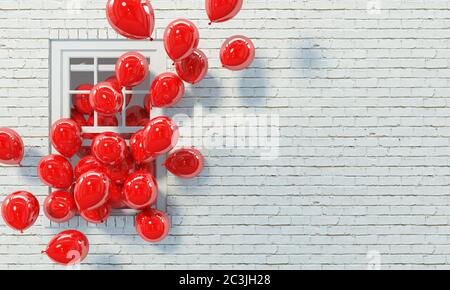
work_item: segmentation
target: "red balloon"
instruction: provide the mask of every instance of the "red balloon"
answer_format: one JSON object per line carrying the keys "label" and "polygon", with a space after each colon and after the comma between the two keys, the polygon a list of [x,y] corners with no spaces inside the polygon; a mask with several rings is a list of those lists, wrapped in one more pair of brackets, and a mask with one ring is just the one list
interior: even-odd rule
{"label": "red balloon", "polygon": [[23,232],[34,224],[37,219],[39,215],[40,209],[39,203],[35,196],[29,192],[23,191],[19,191],[14,193],[13,193],[6,197],[2,204],[1,210],[3,219],[8,226],[18,231]]}
{"label": "red balloon", "polygon": [[146,162],[138,164],[136,167],[136,171],[144,172],[153,175],[151,176],[155,176],[156,170],[156,166],[155,161],[149,161],[151,162]]}
{"label": "red balloon", "polygon": [[60,153],[64,156],[70,158],[74,156],[79,150],[82,144],[81,128],[74,120],[70,119],[61,119],[56,122],[52,125],[50,132],[50,137],[53,147]]}
{"label": "red balloon", "polygon": [[74,199],[70,193],[66,191],[56,191],[47,196],[44,202],[44,207],[43,205],[45,215],[52,221],[58,223],[64,223],[69,221],[75,216],[77,212],[77,208]]}
{"label": "red balloon", "polygon": [[152,83],[150,91],[150,97],[146,101],[151,101],[151,104],[146,105],[149,107],[169,107],[174,105],[179,102],[185,93],[185,89],[183,81],[175,74],[171,73],[164,73],[157,76]]}
{"label": "red balloon", "polygon": [[184,178],[192,178],[200,174],[203,169],[204,165],[204,158],[200,151],[194,148],[182,148],[171,153],[163,165],[173,174],[179,177]]}
{"label": "red balloon", "polygon": [[105,204],[101,206],[100,207],[93,210],[85,210],[80,212],[81,217],[88,221],[88,222],[98,224],[104,223],[108,218],[110,216],[111,212],[112,209],[110,204]]}
{"label": "red balloon", "polygon": [[19,165],[23,158],[24,152],[24,145],[22,139],[17,132],[11,129],[7,128],[0,128],[0,163],[7,165]]}
{"label": "red balloon", "polygon": [[208,60],[205,54],[201,50],[196,49],[191,55],[184,59],[176,63],[176,70],[179,77],[183,80],[191,84],[195,84],[203,80],[207,73],[208,69]]}
{"label": "red balloon", "polygon": [[84,173],[80,176],[77,181],[75,185],[74,192],[74,196],[77,207],[80,211],[90,211],[98,208],[108,202],[110,194],[109,193],[110,184],[111,184],[109,177],[103,171],[99,170],[95,170]]}
{"label": "red balloon", "polygon": [[73,181],[73,171],[71,163],[65,158],[62,156],[53,154],[45,157],[41,159],[39,163],[37,169],[39,178],[47,185],[59,189],[67,189],[72,185]]}
{"label": "red balloon", "polygon": [[137,163],[140,163],[145,162],[151,159],[155,159],[153,155],[148,155],[144,148],[143,140],[143,136],[144,130],[140,130],[133,134],[129,142],[130,146],[130,150],[134,159]]}
{"label": "red balloon", "polygon": [[229,20],[237,15],[241,9],[243,4],[243,0],[206,0],[206,9],[209,19],[213,22],[217,23],[222,22]]}
{"label": "red balloon", "polygon": [[150,208],[140,213],[136,217],[136,228],[138,233],[145,241],[152,242],[158,242],[163,240],[168,235],[170,228],[170,220],[166,214],[160,211],[155,209]]}
{"label": "red balloon", "polygon": [[131,156],[129,157],[127,156],[125,160],[116,165],[106,167],[106,172],[112,182],[119,185],[123,185],[125,182],[130,173],[134,171],[135,166],[134,161]]}
{"label": "red balloon", "polygon": [[[121,87],[117,78],[115,75],[113,75],[109,77],[105,80],[105,82],[109,82],[113,84],[115,86],[117,86],[117,90],[120,91],[122,91],[123,88]],[[126,106],[128,106],[132,98],[132,94],[126,94]],[[126,90],[132,90],[132,88],[130,87],[126,87]]]}
{"label": "red balloon", "polygon": [[175,147],[179,137],[179,132],[178,127],[169,117],[161,116],[162,117],[157,117],[151,120],[144,129],[143,136],[143,143],[146,156],[155,156],[167,153]]}
{"label": "red balloon", "polygon": [[83,158],[89,155],[91,155],[91,147],[89,146],[82,146],[78,152],[78,154],[77,152],[78,157]]}
{"label": "red balloon", "polygon": [[94,110],[100,114],[105,115],[113,115],[121,110],[123,105],[124,99],[122,92],[115,87],[112,83],[108,82],[102,82],[95,85],[90,94],[89,100],[91,105]]}
{"label": "red balloon", "polygon": [[170,23],[167,27],[165,31],[164,38],[164,45],[169,58],[176,62],[181,60],[187,57],[192,54],[193,50],[196,49],[199,43],[199,33],[197,28],[191,21],[184,19],[179,19]]}
{"label": "red balloon", "polygon": [[[91,114],[93,111],[89,101],[89,93],[79,93],[74,95],[73,94],[72,101],[75,109],[81,114]],[[91,91],[93,87],[93,85],[89,84],[82,84],[75,89],[78,91]]]}
{"label": "red balloon", "polygon": [[77,179],[86,172],[99,170],[100,171],[104,171],[104,167],[102,163],[95,158],[95,157],[91,155],[87,155],[89,156],[84,157],[80,160],[78,162],[74,169],[75,180],[79,180]]}
{"label": "red balloon", "polygon": [[156,181],[154,177],[150,174],[142,172],[136,172],[128,177],[125,184],[123,188],[123,196],[125,204],[131,208],[136,209],[143,209],[155,203],[157,199],[157,193],[158,189]]}
{"label": "red balloon", "polygon": [[46,254],[52,261],[63,265],[70,266],[77,264],[83,261],[86,257],[88,253],[89,249],[89,244],[88,240],[85,235],[78,231],[74,230],[69,230],[61,232],[57,235],[49,242],[45,251],[41,251]]}
{"label": "red balloon", "polygon": [[107,13],[107,18],[110,24],[116,32],[127,38],[134,39],[150,39],[155,26],[155,19],[153,9],[149,0],[109,0],[106,7]]}
{"label": "red balloon", "polygon": [[124,202],[122,194],[122,189],[120,186],[116,185],[112,185],[110,189],[110,200],[109,202],[112,208],[117,209],[121,209],[126,207],[126,205]]}
{"label": "red balloon", "polygon": [[126,110],[126,125],[129,126],[144,126],[150,121],[149,114],[143,107],[139,106],[132,106]]}
{"label": "red balloon", "polygon": [[143,82],[146,78],[149,72],[149,64],[146,58],[141,54],[137,52],[127,52],[120,57],[116,63],[115,70],[117,79],[121,87],[131,87],[136,86]]}
{"label": "red balloon", "polygon": [[[98,114],[97,125],[98,126],[103,127],[107,126],[114,127],[118,126],[119,123],[117,117],[114,115],[102,115]],[[91,126],[90,127],[94,126],[94,115],[92,115],[88,118],[87,122],[87,126]]]}
{"label": "red balloon", "polygon": [[79,113],[77,110],[72,108],[71,111],[71,119],[77,123],[80,127],[86,126],[86,120],[83,114]]}
{"label": "red balloon", "polygon": [[237,71],[242,70],[250,66],[253,61],[255,57],[255,47],[251,40],[244,36],[234,36],[227,39],[224,43],[221,49],[220,54],[220,58],[223,66],[231,70]]}
{"label": "red balloon", "polygon": [[107,132],[96,136],[92,143],[92,150],[93,156],[105,165],[113,166],[118,164],[125,159],[127,151],[127,146],[125,140],[119,135],[115,133],[111,132]]}

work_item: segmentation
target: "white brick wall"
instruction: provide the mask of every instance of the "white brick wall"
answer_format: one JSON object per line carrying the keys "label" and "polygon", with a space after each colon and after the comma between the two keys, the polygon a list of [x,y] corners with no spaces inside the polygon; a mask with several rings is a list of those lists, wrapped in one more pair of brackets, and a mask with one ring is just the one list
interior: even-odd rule
{"label": "white brick wall", "polygon": [[[449,1],[439,0],[373,0],[381,9],[367,9],[373,5],[365,0],[246,0],[244,9],[235,20],[209,28],[201,0],[153,0],[157,18],[157,38],[161,38],[165,25],[174,18],[186,16],[198,24],[202,39],[200,45],[210,58],[211,68],[208,79],[195,88],[189,88],[185,100],[171,112],[191,112],[194,104],[199,103],[214,114],[269,112],[281,116],[280,158],[262,161],[258,152],[235,150],[206,150],[207,166],[201,177],[190,182],[169,178],[168,210],[174,224],[171,236],[161,245],[148,245],[136,237],[131,218],[127,221],[117,220],[100,227],[81,225],[81,230],[88,234],[92,245],[91,252],[82,268],[105,269],[157,268],[318,269],[350,268],[363,269],[378,259],[382,268],[448,268],[450,256],[450,200],[448,195],[450,180],[450,109],[449,69],[450,45],[448,40],[450,21]],[[49,39],[105,39],[119,37],[108,27],[104,10],[106,0],[81,0],[81,6],[69,1],[0,0],[0,125],[18,129],[27,145],[24,168],[0,168],[0,192],[2,198],[10,192],[22,189],[34,192],[43,200],[47,192],[37,178],[35,166],[40,157],[48,153],[48,72]],[[19,269],[56,268],[40,251],[58,229],[47,227],[42,216],[33,228],[24,235],[15,234],[2,223],[0,227],[0,268]],[[219,69],[218,52],[222,40],[234,34],[245,34],[253,39],[258,49],[257,58],[252,68],[244,72],[234,73]]]}

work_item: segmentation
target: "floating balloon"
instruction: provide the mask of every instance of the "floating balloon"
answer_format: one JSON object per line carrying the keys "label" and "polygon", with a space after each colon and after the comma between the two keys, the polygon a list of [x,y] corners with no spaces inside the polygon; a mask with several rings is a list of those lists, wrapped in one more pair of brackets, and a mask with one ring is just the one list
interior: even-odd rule
{"label": "floating balloon", "polygon": [[254,45],[250,39],[244,36],[234,36],[227,39],[224,43],[221,49],[220,54],[220,58],[223,66],[231,70],[237,71],[242,70],[250,66],[253,61],[255,57],[255,49]]}
{"label": "floating balloon", "polygon": [[241,9],[243,4],[243,0],[206,0],[206,9],[208,16],[211,21],[216,23],[223,22],[231,19],[237,15]]}
{"label": "floating balloon", "polygon": [[195,84],[203,80],[207,73],[208,69],[208,60],[205,54],[201,50],[196,49],[191,55],[180,61],[176,63],[176,70],[179,77],[183,80],[191,84]]}
{"label": "floating balloon", "polygon": [[[107,126],[114,127],[118,126],[119,123],[117,117],[114,115],[102,115],[98,114],[97,125],[98,126],[103,127]],[[90,127],[94,126],[94,115],[90,115],[87,121],[87,126],[91,126]]]}
{"label": "floating balloon", "polygon": [[14,193],[13,193],[6,197],[2,204],[1,211],[3,219],[8,226],[18,231],[23,232],[34,224],[37,219],[39,215],[40,209],[39,203],[35,196],[29,192],[23,191],[19,191]]}
{"label": "floating balloon", "polygon": [[[78,93],[73,95],[72,100],[74,107],[79,113],[84,114],[91,114],[93,111],[89,101],[89,93]],[[89,84],[82,84],[75,89],[78,91],[91,91],[93,87],[93,85]]]}
{"label": "floating balloon", "polygon": [[104,223],[108,218],[110,216],[111,212],[112,209],[110,204],[105,204],[93,210],[85,210],[80,212],[81,217],[88,221],[88,222],[98,224]]}
{"label": "floating balloon", "polygon": [[110,24],[116,32],[129,39],[150,39],[155,27],[155,19],[153,9],[149,0],[109,0],[106,7],[107,13],[107,18]]}
{"label": "floating balloon", "polygon": [[176,62],[181,60],[187,57],[193,53],[193,50],[197,48],[199,41],[199,33],[197,28],[191,21],[184,19],[179,19],[170,23],[167,27],[165,31],[164,38],[164,45],[169,58]]}
{"label": "floating balloon", "polygon": [[98,170],[99,171],[103,171],[105,170],[103,164],[99,161],[93,156],[91,155],[87,155],[89,156],[84,157],[80,160],[78,162],[74,169],[74,174],[76,181],[82,175],[90,171],[94,171]]}
{"label": "floating balloon", "polygon": [[162,212],[155,209],[150,208],[140,213],[136,216],[136,228],[138,233],[145,241],[152,242],[158,242],[164,239],[168,235],[170,228],[170,220],[166,214]]}
{"label": "floating balloon", "polygon": [[69,221],[75,216],[77,212],[77,208],[74,199],[70,193],[66,191],[56,191],[47,196],[44,202],[44,212],[48,219],[54,222],[59,223],[64,223]]}
{"label": "floating balloon", "polygon": [[79,113],[76,109],[71,109],[71,119],[77,123],[80,127],[86,126],[86,120],[83,114]]}
{"label": "floating balloon", "polygon": [[51,142],[53,146],[59,153],[68,158],[73,157],[79,150],[82,144],[81,128],[74,120],[70,119],[60,119],[52,125],[50,132],[50,136]]}
{"label": "floating balloon", "polygon": [[135,209],[143,209],[155,203],[157,199],[157,195],[158,189],[157,184],[155,178],[151,175],[147,173],[141,172],[136,172],[128,177],[123,188],[123,196],[125,204],[129,207]]}
{"label": "floating balloon", "polygon": [[[109,77],[105,80],[105,82],[109,82],[116,86],[118,91],[122,91],[123,87],[121,87],[117,78],[115,75],[113,75]],[[128,106],[132,98],[132,94],[126,94],[126,106]],[[132,87],[126,87],[126,90],[132,90]]]}
{"label": "floating balloon", "polygon": [[59,155],[52,154],[45,157],[41,159],[39,163],[37,169],[39,178],[47,185],[59,189],[67,189],[72,185],[73,181],[73,171],[71,163],[65,158]]}
{"label": "floating balloon", "polygon": [[74,196],[77,207],[80,211],[89,211],[98,208],[106,203],[109,199],[109,190],[111,182],[108,176],[103,171],[99,170],[92,170],[94,171],[89,171],[81,175],[78,179],[75,185],[74,192]]}
{"label": "floating balloon", "polygon": [[157,117],[151,120],[144,129],[143,136],[143,143],[146,156],[155,156],[167,153],[175,147],[178,141],[179,136],[179,132],[178,127],[169,117],[161,116],[162,117]]}
{"label": "floating balloon", "polygon": [[204,165],[204,158],[200,151],[194,148],[182,148],[171,153],[165,162],[164,165],[171,173],[179,177],[184,178],[192,178],[200,174],[203,169]]}
{"label": "floating balloon", "polygon": [[135,166],[134,161],[131,156],[125,158],[125,159],[118,164],[113,166],[107,166],[106,168],[106,172],[110,179],[114,184],[123,185],[125,182],[130,173],[134,172]]}
{"label": "floating balloon", "polygon": [[149,160],[154,158],[154,156],[150,155],[147,154],[144,148],[143,139],[143,134],[144,130],[140,130],[133,134],[129,142],[130,146],[130,150],[134,159],[138,164]]}
{"label": "floating balloon", "polygon": [[91,91],[89,99],[91,105],[94,110],[100,114],[105,115],[113,115],[121,110],[123,105],[124,99],[122,92],[109,82],[102,82],[95,85]]}
{"label": "floating balloon", "polygon": [[156,170],[156,166],[155,161],[151,161],[149,162],[145,162],[141,163],[136,166],[136,172],[138,171],[147,173],[153,175],[151,176],[155,176]]}
{"label": "floating balloon", "polygon": [[110,200],[109,202],[112,208],[117,209],[121,209],[126,207],[126,205],[124,202],[122,195],[122,189],[120,186],[113,184],[110,189]]}
{"label": "floating balloon", "polygon": [[121,87],[131,87],[136,86],[143,82],[146,78],[149,72],[149,64],[146,58],[141,54],[137,52],[128,52],[121,56],[118,60],[115,67],[116,75],[118,81]]}
{"label": "floating balloon", "polygon": [[79,151],[78,150],[77,156],[81,158],[85,157],[89,155],[91,155],[91,147],[89,146],[82,146]]}
{"label": "floating balloon", "polygon": [[105,165],[112,166],[118,164],[125,159],[127,150],[127,146],[125,140],[119,135],[115,133],[111,132],[107,132],[99,135],[95,137],[92,143],[92,150],[93,156]]}
{"label": "floating balloon", "polygon": [[174,105],[179,102],[185,93],[185,89],[183,81],[175,74],[171,73],[164,73],[155,77],[154,81],[152,83],[150,91],[150,97],[146,101],[152,103],[145,106],[152,107],[169,107]]}
{"label": "floating balloon", "polygon": [[57,235],[49,242],[45,251],[41,251],[44,253],[54,262],[64,265],[68,266],[72,266],[81,262],[85,259],[88,253],[89,249],[89,244],[88,240],[85,235],[78,231],[74,230],[68,230],[62,232]]}
{"label": "floating balloon", "polygon": [[149,115],[145,109],[143,107],[139,106],[132,106],[126,110],[126,125],[129,126],[145,126],[150,120]]}
{"label": "floating balloon", "polygon": [[7,128],[0,128],[0,163],[7,165],[19,165],[23,158],[24,152],[24,145],[22,139],[17,132],[11,129]]}

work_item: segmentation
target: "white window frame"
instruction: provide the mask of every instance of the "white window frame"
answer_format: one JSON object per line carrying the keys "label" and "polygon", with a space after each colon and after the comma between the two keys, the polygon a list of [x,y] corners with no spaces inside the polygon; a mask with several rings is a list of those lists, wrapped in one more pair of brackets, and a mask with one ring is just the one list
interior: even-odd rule
{"label": "white window frame", "polygon": [[[137,51],[150,59],[150,84],[155,76],[168,70],[167,62],[162,41],[140,41],[118,40],[50,40],[50,126],[56,121],[62,118],[70,118],[70,114],[72,98],[71,94],[75,92],[70,90],[70,71],[85,71],[94,73],[94,84],[98,82],[98,72],[103,71],[114,71],[114,65],[98,65],[98,58],[118,58],[123,54],[130,51]],[[158,185],[158,201],[156,207],[161,210],[166,211],[167,203],[167,170],[161,165],[167,156],[160,156],[156,162],[156,177]],[[125,126],[113,127],[97,127],[97,113],[94,113],[94,127],[83,127],[83,133],[101,133],[107,131],[119,133],[134,133],[143,127],[129,127]],[[70,58],[94,58],[94,65],[71,65]],[[124,209],[126,210],[114,210],[112,216],[129,215],[134,215],[137,211]],[[153,108],[151,112],[151,118],[163,115],[163,109]],[[127,91],[124,89],[123,93],[147,94],[149,91]],[[49,143],[50,153],[56,153],[56,151]],[[125,120],[126,114],[122,114],[122,120],[121,124],[125,124]],[[123,112],[125,110],[126,104],[124,104]]]}

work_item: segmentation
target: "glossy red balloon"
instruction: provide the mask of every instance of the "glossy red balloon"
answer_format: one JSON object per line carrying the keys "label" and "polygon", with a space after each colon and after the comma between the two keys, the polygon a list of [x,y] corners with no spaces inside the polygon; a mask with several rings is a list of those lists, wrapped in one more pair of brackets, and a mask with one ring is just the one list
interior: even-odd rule
{"label": "glossy red balloon", "polygon": [[169,107],[174,105],[179,102],[185,93],[185,89],[183,81],[175,74],[171,73],[164,73],[155,77],[154,81],[152,83],[150,91],[150,96],[147,102],[151,100],[151,104],[146,105],[149,107]]}
{"label": "glossy red balloon", "polygon": [[184,59],[176,63],[176,70],[179,77],[183,80],[191,84],[195,84],[203,80],[207,73],[208,69],[208,60],[205,54],[201,50],[196,49],[191,55]]}
{"label": "glossy red balloon", "polygon": [[130,146],[130,150],[134,160],[139,164],[140,163],[145,162],[149,160],[154,158],[154,156],[147,154],[144,148],[143,139],[143,134],[144,130],[140,130],[133,134],[129,142]]}
{"label": "glossy red balloon", "polygon": [[123,162],[122,160],[119,164],[112,166],[108,166],[105,168],[107,174],[110,178],[113,183],[119,185],[123,185],[125,182],[128,176],[133,172],[134,172],[135,166],[134,161],[131,156],[127,156]]}
{"label": "glossy red balloon", "polygon": [[200,151],[194,148],[181,148],[171,153],[165,162],[164,165],[171,173],[179,177],[184,178],[192,178],[199,175],[203,169],[204,165],[204,158]]}
{"label": "glossy red balloon", "polygon": [[22,160],[24,155],[24,145],[22,139],[19,134],[15,131],[11,129],[7,128],[0,128],[0,163],[7,165],[19,165]]}
{"label": "glossy red balloon", "polygon": [[110,189],[110,200],[109,202],[112,208],[117,209],[121,209],[126,207],[126,205],[124,202],[122,194],[122,187],[121,187],[117,185],[112,185]]}
{"label": "glossy red balloon", "polygon": [[80,127],[86,126],[86,120],[83,114],[79,113],[77,110],[72,108],[71,111],[71,119],[77,123]]}
{"label": "glossy red balloon", "polygon": [[184,19],[179,19],[170,23],[167,27],[165,31],[164,38],[164,43],[165,49],[169,58],[176,62],[181,60],[189,56],[197,47],[199,43],[199,33],[197,28],[191,21]]}
{"label": "glossy red balloon", "polygon": [[140,213],[136,217],[136,229],[141,238],[149,242],[158,242],[163,240],[168,235],[170,228],[170,220],[168,216],[164,213],[160,211],[155,209],[150,208]]}
{"label": "glossy red balloon", "polygon": [[[89,101],[89,93],[79,93],[73,95],[72,100],[75,109],[81,114],[91,114],[93,111]],[[78,91],[91,91],[93,87],[93,85],[89,84],[82,84],[75,89]]]}
{"label": "glossy red balloon", "polygon": [[138,164],[136,167],[136,172],[138,171],[147,173],[153,175],[151,176],[155,176],[156,172],[156,161],[149,161],[151,162],[146,162]]}
{"label": "glossy red balloon", "polygon": [[227,39],[222,46],[220,53],[220,58],[223,66],[231,70],[237,71],[242,70],[246,68],[251,65],[254,60],[255,56],[255,47],[252,41],[248,38],[244,36],[234,36]]}
{"label": "glossy red balloon", "polygon": [[89,171],[81,175],[78,179],[75,185],[74,192],[74,197],[77,207],[81,211],[90,211],[98,208],[108,202],[110,195],[109,190],[111,182],[108,176],[103,171],[99,170],[92,170],[94,171]]}
{"label": "glossy red balloon", "polygon": [[80,212],[81,217],[88,221],[88,222],[98,224],[104,223],[109,217],[112,209],[110,204],[105,204],[101,206],[100,207],[93,210],[85,210]]}
{"label": "glossy red balloon", "polygon": [[121,110],[123,105],[124,99],[122,92],[109,82],[102,82],[95,85],[90,94],[89,100],[91,105],[94,110],[100,114],[105,115],[113,115]]}
{"label": "glossy red balloon", "polygon": [[73,198],[72,194],[66,191],[56,191],[47,196],[44,202],[44,207],[43,205],[44,212],[48,219],[54,222],[59,223],[63,223],[67,222],[73,218],[77,214],[77,209],[74,198]]}
{"label": "glossy red balloon", "polygon": [[164,116],[160,116],[155,118],[150,121],[144,129],[143,136],[143,143],[146,156],[155,156],[167,153],[175,147],[178,141],[179,135],[179,130],[177,125],[168,117]]}
{"label": "glossy red balloon", "polygon": [[91,147],[89,146],[82,146],[78,152],[77,155],[78,157],[83,158],[89,155],[91,155]]}
{"label": "glossy red balloon", "polygon": [[84,157],[80,160],[79,160],[74,169],[74,174],[76,181],[82,175],[87,172],[92,171],[101,170],[99,171],[104,171],[105,169],[102,163],[95,158],[95,157],[91,155],[87,155],[89,156]]}
{"label": "glossy red balloon", "polygon": [[45,157],[41,159],[37,167],[38,175],[42,182],[51,187],[59,189],[67,189],[72,185],[73,181],[73,171],[71,163],[65,158],[62,156],[53,154]]}
{"label": "glossy red balloon", "polygon": [[79,263],[83,261],[86,257],[89,251],[89,244],[88,240],[85,235],[78,231],[74,230],[68,230],[60,233],[53,238],[48,244],[46,250],[41,252],[46,254],[52,261],[65,266],[71,266]]}
{"label": "glossy red balloon", "polygon": [[68,158],[73,157],[79,150],[82,144],[81,128],[74,120],[70,119],[60,119],[53,124],[50,131],[50,139],[53,146],[59,153]]}
{"label": "glossy red balloon", "polygon": [[134,39],[150,39],[155,26],[155,20],[153,8],[148,0],[108,0],[106,9],[107,13],[107,18],[110,24],[116,32],[127,38]]}
{"label": "glossy red balloon", "polygon": [[121,87],[130,87],[137,86],[145,80],[148,75],[149,71],[149,64],[146,58],[141,54],[137,52],[128,52],[119,57],[116,63],[115,70],[117,79]]}
{"label": "glossy red balloon", "polygon": [[[117,86],[117,90],[118,90],[122,91],[123,87],[120,86],[119,81],[118,81],[116,76],[114,75],[113,75],[109,77],[105,80],[105,82],[109,82],[113,84],[115,86]],[[132,94],[126,94],[126,106],[128,106],[132,98]],[[132,90],[132,87],[126,87],[126,90]]]}
{"label": "glossy red balloon", "polygon": [[[102,115],[98,114],[98,122],[97,126],[104,127],[111,126],[109,127],[114,127],[118,126],[119,123],[117,117],[114,115],[106,116],[108,115]],[[87,122],[87,126],[94,126],[94,115],[92,115],[88,118]]]}
{"label": "glossy red balloon", "polygon": [[118,164],[125,159],[127,151],[127,146],[125,140],[119,135],[115,133],[111,132],[107,132],[99,135],[95,137],[92,143],[92,155],[105,165],[112,166]]}
{"label": "glossy red balloon", "polygon": [[135,209],[143,209],[155,203],[157,199],[158,186],[154,177],[150,174],[143,172],[136,172],[128,177],[124,185],[123,190],[123,195],[124,201],[128,207]]}
{"label": "glossy red balloon", "polygon": [[23,232],[34,224],[37,219],[39,215],[40,209],[39,203],[35,196],[29,192],[23,191],[19,191],[14,193],[13,193],[6,197],[2,204],[1,211],[3,219],[8,226],[18,231]]}
{"label": "glossy red balloon", "polygon": [[143,107],[139,106],[132,106],[126,110],[126,122],[127,126],[145,126],[150,120],[149,114]]}
{"label": "glossy red balloon", "polygon": [[243,4],[243,0],[206,0],[206,9],[208,16],[211,21],[216,23],[223,22],[229,20],[237,15],[241,9]]}

